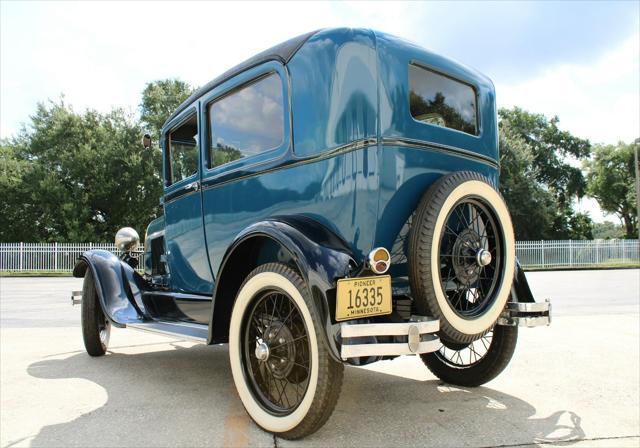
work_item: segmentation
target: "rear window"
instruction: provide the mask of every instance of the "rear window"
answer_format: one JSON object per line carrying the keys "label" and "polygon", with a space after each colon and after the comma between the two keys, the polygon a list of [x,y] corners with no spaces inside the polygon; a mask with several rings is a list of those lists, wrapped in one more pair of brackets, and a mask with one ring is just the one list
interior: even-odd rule
{"label": "rear window", "polygon": [[457,130],[474,135],[478,133],[476,106],[476,97],[474,89],[468,85],[427,69],[411,64],[409,67],[410,111],[413,118],[421,122]]}

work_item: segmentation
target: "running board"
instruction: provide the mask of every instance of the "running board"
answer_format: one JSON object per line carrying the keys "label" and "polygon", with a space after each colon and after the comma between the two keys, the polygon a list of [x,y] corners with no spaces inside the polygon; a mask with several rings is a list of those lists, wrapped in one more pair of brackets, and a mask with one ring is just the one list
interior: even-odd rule
{"label": "running board", "polygon": [[509,302],[497,321],[497,325],[530,327],[550,325],[551,321],[551,304],[548,298],[545,302]]}
{"label": "running board", "polygon": [[203,343],[207,343],[208,333],[208,325],[195,324],[183,322],[151,321],[153,322],[148,322],[133,324],[127,324],[126,328],[158,334],[166,336],[177,337]]}

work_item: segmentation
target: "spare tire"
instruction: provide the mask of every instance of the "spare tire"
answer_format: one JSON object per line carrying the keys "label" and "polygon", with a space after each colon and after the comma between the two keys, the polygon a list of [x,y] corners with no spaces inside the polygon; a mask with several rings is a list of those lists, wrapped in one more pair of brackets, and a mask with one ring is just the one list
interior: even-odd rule
{"label": "spare tire", "polygon": [[440,336],[443,341],[455,344],[467,344],[481,337],[494,326],[509,297],[515,269],[515,243],[511,219],[503,198],[486,177],[474,172],[462,171],[444,176],[434,183],[423,196],[415,214],[409,236],[408,257],[410,283],[416,309],[420,314],[433,316],[440,319]]}

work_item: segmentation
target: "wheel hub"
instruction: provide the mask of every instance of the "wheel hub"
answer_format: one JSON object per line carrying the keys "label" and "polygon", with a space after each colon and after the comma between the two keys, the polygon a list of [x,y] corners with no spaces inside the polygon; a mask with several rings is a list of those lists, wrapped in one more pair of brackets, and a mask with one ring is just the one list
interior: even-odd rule
{"label": "wheel hub", "polygon": [[[267,340],[256,347],[256,356],[260,360],[266,363],[267,367],[271,372],[275,378],[284,379],[290,374],[295,364],[296,352],[295,344],[293,342],[293,336],[289,328],[278,321],[274,321],[271,329],[267,335]],[[263,359],[258,356],[258,350]],[[266,350],[266,356],[263,354]]]}
{"label": "wheel hub", "polygon": [[256,346],[255,353],[256,358],[261,361],[267,361],[269,357],[269,348],[267,344],[263,342]]}
{"label": "wheel hub", "polygon": [[[481,238],[475,230],[471,229],[464,229],[457,237],[453,247],[452,256],[452,262],[454,271],[458,280],[462,284],[472,284],[477,280],[480,271],[479,267],[484,266],[491,261],[491,254],[487,251],[481,248]],[[481,256],[483,263],[487,261],[487,256],[483,254],[486,253],[489,258],[486,264],[481,264]]]}
{"label": "wheel hub", "polygon": [[490,264],[492,260],[492,256],[490,252],[484,249],[479,249],[476,254],[476,259],[478,266],[482,267],[486,266]]}

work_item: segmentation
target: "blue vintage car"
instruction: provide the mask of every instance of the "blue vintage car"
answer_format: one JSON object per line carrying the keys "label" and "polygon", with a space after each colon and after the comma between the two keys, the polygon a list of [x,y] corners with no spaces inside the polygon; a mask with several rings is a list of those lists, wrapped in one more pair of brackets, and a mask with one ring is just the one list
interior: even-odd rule
{"label": "blue vintage car", "polygon": [[517,259],[510,215],[498,191],[499,161],[495,91],[491,81],[476,71],[396,37],[365,29],[330,29],[308,33],[266,50],[209,82],[185,101],[165,123],[160,144],[164,155],[164,215],[149,224],[145,238],[144,275],[137,272],[137,232],[125,227],[115,238],[123,256],[97,250],[84,253],[73,273],[85,279],[81,294],[84,346],[92,357],[105,354],[112,325],[187,337],[208,344],[228,343],[233,379],[248,414],[265,430],[293,439],[313,433],[327,421],[338,399],[345,363],[359,365],[416,353],[434,374],[453,385],[476,386],[491,380],[506,367],[515,349],[518,326],[549,324],[549,302],[535,303]]}

